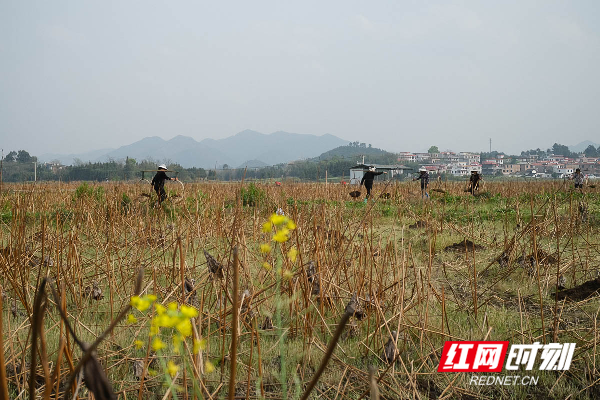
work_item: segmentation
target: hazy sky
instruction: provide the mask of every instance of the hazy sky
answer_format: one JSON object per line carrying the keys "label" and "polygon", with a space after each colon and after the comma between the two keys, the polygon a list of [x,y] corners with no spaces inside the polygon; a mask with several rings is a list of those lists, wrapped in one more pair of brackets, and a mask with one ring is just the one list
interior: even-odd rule
{"label": "hazy sky", "polygon": [[168,139],[180,134],[198,139],[226,137],[248,128],[266,133],[280,130],[321,135],[327,133],[394,151],[427,149],[433,143],[442,149],[487,151],[490,136],[495,150],[514,152],[533,147],[547,148],[556,142],[572,145],[587,139],[600,142],[600,1],[382,1],[240,1],[37,1],[0,1],[0,145],[5,151],[23,148],[37,155],[48,152],[69,153],[124,145],[151,135]]}

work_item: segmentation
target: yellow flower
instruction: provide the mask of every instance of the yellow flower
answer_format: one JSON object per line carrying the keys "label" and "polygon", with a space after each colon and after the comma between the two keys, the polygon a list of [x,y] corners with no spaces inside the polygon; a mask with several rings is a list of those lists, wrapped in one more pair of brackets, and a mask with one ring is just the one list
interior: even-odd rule
{"label": "yellow flower", "polygon": [[180,368],[179,366],[175,364],[172,360],[169,360],[168,364],[167,365],[167,370],[170,376],[173,377],[176,375]]}
{"label": "yellow flower", "polygon": [[161,304],[157,304],[159,303],[155,304],[155,308],[158,315],[161,315],[165,313],[166,312],[166,308]]}
{"label": "yellow flower", "polygon": [[290,219],[287,224],[286,226],[289,230],[293,230],[296,229],[296,225],[294,221]]}
{"label": "yellow flower", "polygon": [[151,325],[149,335],[151,337],[157,335],[159,332],[159,327],[154,325]]}
{"label": "yellow flower", "polygon": [[272,214],[270,218],[270,222],[277,226],[281,225],[287,222],[288,218],[284,216],[276,214]]}
{"label": "yellow flower", "polygon": [[206,339],[199,339],[201,340],[194,339],[193,350],[193,354],[198,354],[200,350],[205,350],[206,348]]}
{"label": "yellow flower", "polygon": [[158,315],[153,318],[152,321],[152,326],[169,328],[174,326],[178,322],[178,318],[172,317],[166,314],[161,314],[163,315]]}
{"label": "yellow flower", "polygon": [[192,307],[182,304],[181,309],[181,311],[182,315],[188,318],[193,318],[198,316],[198,310],[197,312],[196,308]]}
{"label": "yellow flower", "polygon": [[180,347],[183,340],[183,338],[181,335],[177,334],[175,334],[172,339],[173,341],[174,353],[176,354],[180,354]]}
{"label": "yellow flower", "polygon": [[152,377],[157,375],[157,371],[152,369],[148,369],[148,375]]}
{"label": "yellow flower", "polygon": [[262,265],[262,266],[265,270],[270,271],[272,268],[271,264],[267,263],[269,262],[264,262]]}
{"label": "yellow flower", "polygon": [[147,295],[140,298],[139,296],[132,296],[130,302],[131,305],[135,308],[142,312],[148,309],[152,303],[156,300],[156,296],[154,295]]}
{"label": "yellow flower", "polygon": [[130,302],[131,306],[132,306],[142,312],[148,309],[150,305],[150,301],[147,300],[139,297],[140,296],[132,296]]}
{"label": "yellow flower", "polygon": [[206,373],[210,373],[214,372],[215,368],[213,364],[209,361],[207,360],[205,363],[205,371]]}
{"label": "yellow flower", "polygon": [[294,247],[292,247],[288,252],[288,258],[289,258],[291,262],[295,262],[297,257],[298,252],[296,248]]}
{"label": "yellow flower", "polygon": [[130,324],[133,324],[137,322],[137,320],[133,314],[129,314],[127,318],[127,322]]}
{"label": "yellow flower", "polygon": [[262,226],[262,232],[267,233],[271,232],[272,231],[272,227],[270,222],[265,222]]}
{"label": "yellow flower", "polygon": [[144,344],[145,343],[140,340],[135,340],[134,343],[137,350],[138,348],[138,350],[142,348]]}
{"label": "yellow flower", "polygon": [[265,254],[270,252],[271,250],[271,248],[269,244],[261,244],[260,248],[261,252],[261,253]]}
{"label": "yellow flower", "polygon": [[152,346],[153,350],[158,351],[166,347],[165,343],[160,339],[160,338],[156,337],[153,339]]}
{"label": "yellow flower", "polygon": [[286,280],[291,280],[293,277],[293,273],[289,270],[286,269],[283,273],[283,278]]}
{"label": "yellow flower", "polygon": [[177,310],[178,306],[177,302],[173,301],[174,302],[170,302],[167,306],[168,310],[175,311]]}
{"label": "yellow flower", "polygon": [[185,337],[190,336],[192,333],[192,327],[191,323],[189,319],[184,319],[175,326],[178,331]]}
{"label": "yellow flower", "polygon": [[286,242],[289,238],[289,230],[286,228],[282,228],[273,236],[273,240],[280,243]]}

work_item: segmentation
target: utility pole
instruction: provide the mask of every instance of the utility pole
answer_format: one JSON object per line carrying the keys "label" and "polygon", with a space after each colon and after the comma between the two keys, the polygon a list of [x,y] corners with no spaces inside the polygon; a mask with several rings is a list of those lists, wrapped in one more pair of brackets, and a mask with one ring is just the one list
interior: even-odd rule
{"label": "utility pole", "polygon": [[491,154],[492,151],[492,140],[493,139],[489,138],[489,150]]}
{"label": "utility pole", "polygon": [[37,180],[37,161],[34,161],[34,182],[38,181]]}
{"label": "utility pole", "polygon": [[0,167],[0,193],[2,192],[3,174],[3,149],[1,149]]}

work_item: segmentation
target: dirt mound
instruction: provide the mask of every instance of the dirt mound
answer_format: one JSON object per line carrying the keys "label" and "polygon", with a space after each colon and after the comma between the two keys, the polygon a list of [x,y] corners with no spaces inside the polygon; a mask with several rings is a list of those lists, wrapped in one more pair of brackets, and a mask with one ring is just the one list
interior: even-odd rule
{"label": "dirt mound", "polygon": [[[555,264],[557,261],[554,255],[546,253],[542,250],[537,250],[537,259],[540,264]],[[526,256],[521,256],[515,261],[522,266],[529,264],[535,266],[536,257],[534,252]]]}
{"label": "dirt mound", "polygon": [[600,278],[596,278],[596,279],[588,281],[576,287],[569,289],[559,290],[557,295],[559,300],[567,299],[573,301],[580,301],[585,299],[597,293],[600,289]]}
{"label": "dirt mound", "polygon": [[426,221],[418,220],[415,224],[409,225],[409,227],[410,229],[425,228],[427,227],[427,223]]}
{"label": "dirt mound", "polygon": [[465,251],[465,249],[468,251],[478,250],[482,250],[486,248],[485,247],[474,243],[471,241],[467,239],[463,240],[465,241],[461,241],[448,246],[443,249],[446,251]]}
{"label": "dirt mound", "polygon": [[444,194],[446,193],[446,191],[442,189],[434,188],[435,189],[431,189],[431,191],[436,192],[438,192]]}
{"label": "dirt mound", "polygon": [[350,196],[354,198],[357,198],[361,196],[361,192],[359,191],[353,191],[349,193]]}

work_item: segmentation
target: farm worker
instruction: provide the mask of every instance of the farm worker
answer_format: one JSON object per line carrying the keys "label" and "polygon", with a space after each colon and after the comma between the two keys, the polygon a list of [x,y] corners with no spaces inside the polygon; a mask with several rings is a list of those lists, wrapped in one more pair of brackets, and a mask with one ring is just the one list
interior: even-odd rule
{"label": "farm worker", "polygon": [[427,189],[429,181],[429,175],[426,169],[427,168],[421,167],[419,170],[420,174],[417,178],[413,178],[413,181],[418,180],[422,181],[421,182],[421,188],[422,200],[424,197],[429,198],[429,193],[428,195]]}
{"label": "farm worker", "polygon": [[374,177],[383,173],[387,174],[387,172],[375,172],[375,167],[371,166],[368,171],[364,174],[360,183],[361,187],[364,183],[364,185],[367,191],[365,201],[365,203],[370,196],[370,195],[373,184]]}
{"label": "farm worker", "polygon": [[167,176],[165,172],[167,169],[166,165],[162,164],[158,166],[158,171],[153,178],[151,184],[157,194],[160,203],[165,200],[167,196],[164,187],[164,182],[167,180],[177,180],[177,178],[171,178]]}
{"label": "farm worker", "polygon": [[475,195],[475,190],[476,192],[479,188],[479,182],[484,179],[482,177],[478,172],[478,171],[474,169],[474,170],[471,171],[471,175],[469,180],[469,184],[468,191]]}
{"label": "farm worker", "polygon": [[583,185],[585,177],[584,176],[580,169],[581,168],[577,168],[575,172],[570,179],[573,179],[575,182],[575,188],[583,189]]}

